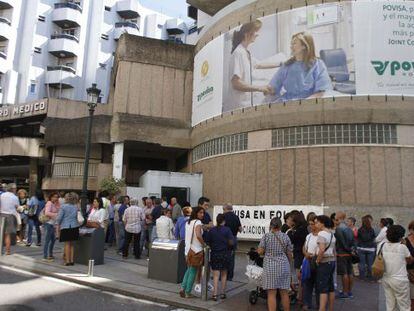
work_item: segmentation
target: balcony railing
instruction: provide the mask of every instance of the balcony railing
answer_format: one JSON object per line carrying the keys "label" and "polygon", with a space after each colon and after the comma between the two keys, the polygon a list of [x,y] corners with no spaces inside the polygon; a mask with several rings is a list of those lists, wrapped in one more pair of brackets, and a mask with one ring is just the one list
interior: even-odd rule
{"label": "balcony railing", "polygon": [[82,7],[79,5],[75,3],[67,2],[69,3],[55,3],[54,6],[55,9],[62,8],[70,8],[76,10],[77,10],[82,13]]}
{"label": "balcony railing", "polygon": [[75,41],[78,43],[79,43],[79,39],[76,36],[68,34],[55,34],[51,36],[51,39],[67,39]]}
{"label": "balcony railing", "polygon": [[128,27],[137,29],[139,32],[139,27],[136,23],[130,22],[119,22],[115,23],[115,28],[117,28]]}
{"label": "balcony railing", "polygon": [[7,54],[5,52],[1,51],[0,52],[0,57],[4,59],[8,58],[7,57]]}
{"label": "balcony railing", "polygon": [[59,70],[74,73],[72,74],[76,74],[76,69],[72,68],[73,67],[62,65],[59,65],[55,66],[47,66],[47,71],[55,71]]}
{"label": "balcony railing", "polygon": [[[84,172],[83,168],[84,164],[83,162],[66,162],[62,163],[56,163],[51,165],[50,176],[51,177],[82,177]],[[94,163],[89,163],[88,177],[97,177],[97,174],[98,164]]]}
{"label": "balcony railing", "polygon": [[10,26],[11,25],[11,21],[8,19],[4,17],[0,17],[0,23],[4,23]]}

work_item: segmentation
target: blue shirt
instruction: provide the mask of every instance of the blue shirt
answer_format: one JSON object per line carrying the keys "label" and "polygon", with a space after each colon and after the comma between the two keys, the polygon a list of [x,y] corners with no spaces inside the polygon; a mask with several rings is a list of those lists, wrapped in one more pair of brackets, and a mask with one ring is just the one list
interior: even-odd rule
{"label": "blue shirt", "polygon": [[125,212],[125,211],[128,207],[127,205],[123,204],[119,207],[118,211],[119,221],[122,222],[123,216]]}
{"label": "blue shirt", "polygon": [[280,102],[290,100],[305,99],[318,92],[328,91],[333,89],[331,80],[327,71],[326,66],[322,60],[316,59],[310,69],[303,61],[296,61],[291,64],[282,66],[275,74],[270,82],[270,84],[273,88],[275,92],[275,96],[274,100]]}
{"label": "blue shirt", "polygon": [[151,213],[153,225],[155,226],[156,224],[156,220],[161,217],[162,211],[162,206],[160,205],[156,206],[155,206]]}
{"label": "blue shirt", "polygon": [[61,226],[59,227],[62,229],[74,228],[79,227],[77,216],[78,209],[76,205],[68,204],[64,203],[60,208],[56,219],[56,223]]}
{"label": "blue shirt", "polygon": [[44,200],[39,200],[36,196],[32,196],[29,201],[28,204],[29,207],[33,207],[37,206],[37,208],[35,211],[35,216],[39,216],[41,211],[42,211],[46,204],[46,201]]}
{"label": "blue shirt", "polygon": [[234,237],[229,227],[223,226],[216,226],[209,230],[207,234],[206,235],[206,239],[207,245],[208,243],[210,247],[212,252],[220,252],[229,250],[229,241],[233,241]]}
{"label": "blue shirt", "polygon": [[185,225],[189,218],[189,216],[183,217],[185,216],[180,216],[177,220],[175,227],[174,235],[177,240],[185,240]]}

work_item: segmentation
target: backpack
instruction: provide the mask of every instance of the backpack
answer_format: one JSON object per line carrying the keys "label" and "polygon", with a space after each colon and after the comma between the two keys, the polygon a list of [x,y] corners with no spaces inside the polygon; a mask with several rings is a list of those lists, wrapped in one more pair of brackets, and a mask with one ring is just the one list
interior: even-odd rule
{"label": "backpack", "polygon": [[385,270],[385,265],[382,252],[382,249],[385,243],[383,243],[380,248],[377,255],[376,256],[374,262],[372,266],[372,275],[375,277],[379,278],[383,277]]}

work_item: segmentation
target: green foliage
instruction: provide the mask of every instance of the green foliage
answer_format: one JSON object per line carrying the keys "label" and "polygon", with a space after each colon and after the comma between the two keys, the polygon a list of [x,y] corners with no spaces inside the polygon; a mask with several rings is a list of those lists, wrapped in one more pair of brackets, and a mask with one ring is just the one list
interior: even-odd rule
{"label": "green foliage", "polygon": [[111,194],[115,195],[120,193],[121,192],[121,188],[125,187],[125,181],[122,179],[118,179],[111,177],[107,177],[101,181],[100,184],[100,190],[103,191],[105,190],[109,192],[109,194]]}

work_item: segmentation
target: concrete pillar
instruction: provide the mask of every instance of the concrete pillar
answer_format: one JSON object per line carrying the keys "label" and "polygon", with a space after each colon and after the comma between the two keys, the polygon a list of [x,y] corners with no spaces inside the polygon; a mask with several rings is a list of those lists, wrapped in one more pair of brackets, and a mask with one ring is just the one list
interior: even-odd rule
{"label": "concrete pillar", "polygon": [[112,174],[114,178],[119,179],[123,178],[123,166],[124,146],[124,142],[114,143],[113,163],[113,172]]}
{"label": "concrete pillar", "polygon": [[36,190],[38,186],[38,159],[36,158],[30,158],[29,167],[29,193],[30,195],[34,195]]}

